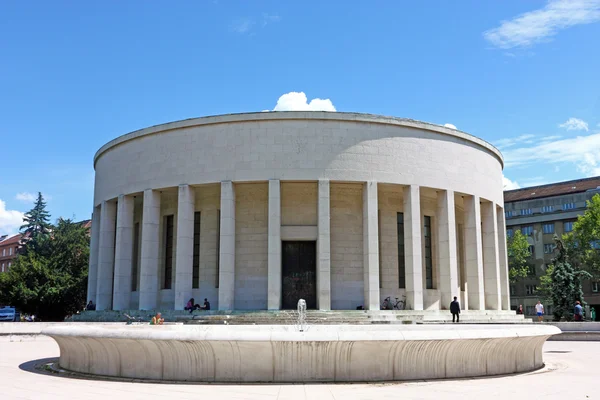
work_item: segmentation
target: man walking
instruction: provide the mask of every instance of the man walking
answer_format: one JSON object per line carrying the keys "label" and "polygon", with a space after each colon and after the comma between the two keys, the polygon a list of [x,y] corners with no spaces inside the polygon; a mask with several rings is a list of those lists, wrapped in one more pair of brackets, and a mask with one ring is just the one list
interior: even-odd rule
{"label": "man walking", "polygon": [[574,310],[574,320],[579,322],[583,321],[583,308],[581,305],[580,301],[576,301],[576,304]]}
{"label": "man walking", "polygon": [[541,303],[541,301],[538,301],[536,305],[535,304],[536,313],[538,317],[538,322],[542,322],[543,320],[544,311],[544,307]]}
{"label": "man walking", "polygon": [[453,322],[459,323],[460,305],[461,304],[457,301],[457,297],[455,296],[453,301],[451,302],[450,307],[450,311],[452,315],[453,319],[452,322],[455,323]]}

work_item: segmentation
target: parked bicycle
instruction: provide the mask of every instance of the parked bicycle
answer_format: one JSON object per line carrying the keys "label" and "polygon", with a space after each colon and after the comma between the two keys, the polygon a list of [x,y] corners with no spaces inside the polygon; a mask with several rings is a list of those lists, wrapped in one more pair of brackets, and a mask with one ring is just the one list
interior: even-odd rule
{"label": "parked bicycle", "polygon": [[129,325],[136,323],[134,324],[146,324],[149,322],[139,317],[134,317],[129,315],[125,313],[122,314],[127,318],[126,324]]}
{"label": "parked bicycle", "polygon": [[398,297],[395,297],[395,301],[391,300],[391,296],[387,296],[384,300],[381,306],[382,311],[383,310],[405,310],[406,306],[406,296],[402,296],[402,298],[400,301]]}

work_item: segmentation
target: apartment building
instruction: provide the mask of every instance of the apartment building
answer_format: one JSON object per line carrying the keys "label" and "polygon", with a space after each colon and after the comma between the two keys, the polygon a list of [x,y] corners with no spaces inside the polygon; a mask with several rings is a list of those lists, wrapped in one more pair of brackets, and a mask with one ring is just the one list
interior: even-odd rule
{"label": "apartment building", "polygon": [[21,246],[21,241],[22,235],[20,234],[11,236],[5,235],[0,236],[0,274],[8,271],[17,256],[18,251]]}
{"label": "apartment building", "polygon": [[[595,177],[506,191],[504,193],[507,236],[510,237],[515,231],[519,230],[526,235],[530,245],[531,261],[530,273],[528,277],[520,279],[510,285],[511,303],[511,308],[516,309],[519,305],[523,305],[526,315],[535,315],[534,306],[539,299],[537,291],[540,283],[540,278],[555,255],[554,234],[560,235],[572,231],[574,222],[585,210],[587,201],[596,194],[600,192],[600,177]],[[600,282],[593,280],[583,282],[583,288],[585,301],[598,312],[600,311]],[[547,304],[546,309],[547,318],[551,318],[552,312],[552,306]]]}

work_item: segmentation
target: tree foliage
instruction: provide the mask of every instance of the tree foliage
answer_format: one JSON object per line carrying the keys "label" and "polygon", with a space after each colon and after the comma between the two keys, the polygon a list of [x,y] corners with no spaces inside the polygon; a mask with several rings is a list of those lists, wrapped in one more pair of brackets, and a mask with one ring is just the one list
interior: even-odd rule
{"label": "tree foliage", "polygon": [[20,230],[23,235],[24,240],[29,248],[41,246],[43,241],[47,238],[51,230],[50,216],[46,208],[46,204],[40,191],[38,192],[38,196],[33,208],[25,214],[23,220],[24,224],[20,228]]}
{"label": "tree foliage", "polygon": [[577,221],[573,225],[573,231],[565,236],[565,245],[567,248],[570,259],[581,268],[596,276],[600,276],[600,194],[596,194],[587,203],[586,211],[578,217]]}
{"label": "tree foliage", "polygon": [[555,320],[560,320],[563,318],[569,321],[572,319],[575,302],[579,300],[583,303],[583,293],[581,281],[592,276],[588,272],[578,270],[571,265],[568,260],[567,253],[562,240],[555,234],[554,239],[556,246],[556,257],[552,259],[551,281],[549,285],[546,289],[550,292],[552,304],[554,308],[553,314]]}
{"label": "tree foliage", "polygon": [[89,240],[86,227],[67,219],[59,219],[57,225],[53,228],[52,235],[37,246],[18,256],[8,272],[0,275],[0,303],[9,304],[16,307],[22,312],[37,315],[41,320],[50,321],[61,321],[66,316],[82,310],[86,302],[87,274],[89,251]]}
{"label": "tree foliage", "polygon": [[526,237],[518,229],[511,237],[507,237],[507,247],[509,270],[509,278],[511,282],[515,282],[519,278],[527,277],[529,270],[529,259],[531,255],[529,251],[529,244]]}

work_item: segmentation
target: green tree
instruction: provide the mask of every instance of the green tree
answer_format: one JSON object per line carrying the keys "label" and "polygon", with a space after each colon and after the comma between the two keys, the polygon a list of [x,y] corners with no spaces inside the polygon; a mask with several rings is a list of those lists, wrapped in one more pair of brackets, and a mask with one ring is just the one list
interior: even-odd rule
{"label": "green tree", "polygon": [[583,303],[583,293],[581,281],[592,276],[585,271],[578,270],[571,265],[568,260],[567,253],[562,240],[555,234],[554,239],[556,246],[556,257],[552,260],[551,281],[550,285],[544,289],[550,293],[552,304],[554,308],[553,314],[555,320],[560,320],[563,318],[569,321],[572,319],[575,302],[579,300]]}
{"label": "green tree", "polygon": [[529,251],[529,244],[526,237],[518,229],[511,237],[507,237],[507,248],[509,268],[509,280],[513,283],[519,278],[527,277],[529,272],[529,259],[532,255]]}
{"label": "green tree", "polygon": [[33,247],[40,246],[43,241],[47,238],[52,226],[49,221],[51,217],[46,209],[46,204],[40,191],[38,192],[38,196],[33,208],[25,214],[23,220],[24,224],[20,228],[21,234],[22,234],[27,245],[32,245]]}
{"label": "green tree", "polygon": [[0,274],[0,303],[9,304],[17,307],[23,312],[37,315],[41,320],[50,321],[61,321],[67,316],[83,309],[86,302],[87,274],[89,251],[89,240],[86,228],[81,225],[70,220],[59,219],[57,226],[53,229],[52,236],[36,247],[19,256],[6,274]]}
{"label": "green tree", "polygon": [[600,194],[595,194],[586,204],[587,206],[586,211],[578,217],[577,221],[573,224],[573,231],[564,237],[566,247],[571,261],[578,266],[596,276],[600,276]]}

